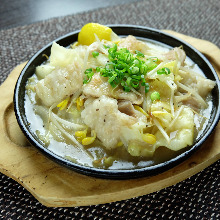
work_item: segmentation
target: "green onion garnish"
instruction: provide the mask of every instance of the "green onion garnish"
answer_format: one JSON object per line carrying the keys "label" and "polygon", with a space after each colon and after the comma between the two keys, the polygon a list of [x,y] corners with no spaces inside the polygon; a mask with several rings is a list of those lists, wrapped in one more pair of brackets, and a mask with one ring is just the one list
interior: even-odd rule
{"label": "green onion garnish", "polygon": [[152,93],[151,93],[150,97],[152,101],[159,100],[160,100],[160,96],[159,92],[155,91]]}
{"label": "green onion garnish", "polygon": [[166,67],[158,70],[157,69],[157,74],[161,75],[162,74],[169,75],[171,71],[170,70],[170,69]]}
{"label": "green onion garnish", "polygon": [[99,54],[99,52],[95,51],[93,51],[92,54],[95,59]]}
{"label": "green onion garnish", "polygon": [[83,81],[83,84],[86,84],[90,82],[92,78],[93,74],[94,76],[94,71],[93,73],[92,68],[88,68],[90,69],[86,69],[86,71],[84,72],[86,76]]}
{"label": "green onion garnish", "polygon": [[145,83],[145,93],[149,92],[149,84],[147,83]]}
{"label": "green onion garnish", "polygon": [[135,50],[135,52],[137,55],[137,57],[144,57],[144,54],[141,52],[137,50]]}
{"label": "green onion garnish", "polygon": [[106,49],[110,48],[110,46],[108,45],[104,45],[102,46]]}
{"label": "green onion garnish", "polygon": [[[121,85],[124,91],[129,92],[133,89],[139,90],[142,85],[145,89],[146,94],[149,90],[149,85],[146,81],[146,76],[147,72],[157,67],[157,65],[154,60],[150,58],[146,60],[140,60],[139,57],[144,57],[144,54],[139,51],[135,51],[136,55],[132,54],[128,49],[124,48],[118,49],[116,43],[108,49],[108,55],[109,61],[104,67],[100,66],[96,68],[96,72],[99,72],[101,76],[108,78],[108,83],[114,88]],[[92,77],[94,73],[91,68],[85,71],[86,78],[85,76],[83,83],[85,84],[90,82]],[[93,54],[94,58],[97,55],[94,50]],[[106,48],[108,46],[102,45]]]}

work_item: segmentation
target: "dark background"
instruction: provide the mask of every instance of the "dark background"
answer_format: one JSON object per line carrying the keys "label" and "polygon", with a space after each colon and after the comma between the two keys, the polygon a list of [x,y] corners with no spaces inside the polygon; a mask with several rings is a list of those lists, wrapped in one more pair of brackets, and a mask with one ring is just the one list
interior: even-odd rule
{"label": "dark background", "polygon": [[141,0],[0,0],[0,29],[4,29],[28,24],[39,21],[55,17],[63,16],[91,10],[100,8],[128,3],[140,1]]}

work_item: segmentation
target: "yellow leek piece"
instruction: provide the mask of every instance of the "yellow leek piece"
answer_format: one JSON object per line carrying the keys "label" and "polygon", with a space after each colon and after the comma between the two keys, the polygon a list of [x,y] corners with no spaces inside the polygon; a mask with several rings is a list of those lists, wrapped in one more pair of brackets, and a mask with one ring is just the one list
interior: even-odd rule
{"label": "yellow leek piece", "polygon": [[78,141],[82,141],[85,137],[86,138],[87,133],[87,129],[86,129],[82,131],[77,131],[75,132],[75,136],[76,136]]}
{"label": "yellow leek piece", "polygon": [[70,97],[68,97],[68,98],[59,103],[57,106],[60,110],[62,110],[66,108],[70,99]]}
{"label": "yellow leek piece", "polygon": [[49,58],[46,54],[41,55],[44,57],[46,57],[47,61]]}
{"label": "yellow leek piece", "polygon": [[175,75],[175,79],[173,80],[177,81],[181,81],[183,78],[179,75]]}
{"label": "yellow leek piece", "polygon": [[134,105],[134,109],[140,112],[146,116],[146,117],[150,117],[149,116],[140,106],[136,105]]}
{"label": "yellow leek piece", "polygon": [[117,143],[117,147],[119,147],[123,145],[123,141],[122,143],[121,141]]}
{"label": "yellow leek piece", "polygon": [[73,49],[80,44],[77,42],[76,42],[72,44],[71,47]]}
{"label": "yellow leek piece", "polygon": [[171,116],[171,114],[167,112],[159,111],[153,111],[150,113],[156,117],[162,117]]}
{"label": "yellow leek piece", "polygon": [[156,138],[153,134],[147,133],[142,135],[142,139],[147,143],[153,145],[156,143]]}
{"label": "yellow leek piece", "polygon": [[83,139],[82,140],[82,144],[84,145],[88,145],[92,144],[95,140],[96,138],[96,134],[94,130],[91,131],[93,132],[91,132],[93,136],[91,137],[86,137]]}
{"label": "yellow leek piece", "polygon": [[77,109],[79,112],[80,110],[80,109],[83,105],[84,104],[84,100],[80,97],[78,97],[76,101]]}

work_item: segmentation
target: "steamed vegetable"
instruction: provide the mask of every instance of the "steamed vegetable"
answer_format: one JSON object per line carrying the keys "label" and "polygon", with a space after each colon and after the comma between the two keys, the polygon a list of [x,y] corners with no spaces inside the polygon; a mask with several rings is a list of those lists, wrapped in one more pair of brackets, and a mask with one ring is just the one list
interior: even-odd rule
{"label": "steamed vegetable", "polygon": [[[51,55],[45,63],[36,68],[36,75],[29,79],[26,89],[36,115],[40,116],[44,125],[43,130],[37,129],[36,134],[48,147],[54,148],[53,142],[56,141],[64,145],[57,151],[62,152],[71,146],[76,152],[64,156],[74,161],[82,161],[85,157],[91,162],[86,165],[105,168],[117,166],[118,161],[136,164],[144,160],[152,160],[162,146],[171,151],[178,151],[192,145],[196,136],[195,127],[195,116],[201,118],[200,114],[208,105],[206,99],[215,83],[194,72],[189,65],[185,62],[186,56],[182,48],[175,48],[166,52],[145,43],[132,36],[120,38],[109,28],[99,24],[89,23],[83,27],[78,37],[78,42],[73,43],[70,48],[65,48],[54,42],[51,49]],[[202,123],[206,119],[196,119]]]}

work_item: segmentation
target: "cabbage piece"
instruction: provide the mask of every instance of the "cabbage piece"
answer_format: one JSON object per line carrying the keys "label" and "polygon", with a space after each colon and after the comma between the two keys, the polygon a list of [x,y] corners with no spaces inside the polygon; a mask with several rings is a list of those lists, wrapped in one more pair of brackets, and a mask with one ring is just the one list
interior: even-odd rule
{"label": "cabbage piece", "polygon": [[83,58],[86,52],[86,48],[81,46],[74,49],[68,49],[62,46],[61,46],[55,42],[54,42],[51,48],[50,65],[55,66],[64,67],[70,64],[71,64],[75,61],[76,61],[81,65],[83,65]]}
{"label": "cabbage piece", "polygon": [[153,156],[155,149],[154,145],[148,144],[143,140],[143,135],[142,137],[143,132],[143,128],[144,130],[146,128],[146,124],[142,122],[137,122],[129,128],[127,127],[122,127],[121,133],[122,133],[121,139],[124,145],[127,149],[128,153],[132,155],[133,156],[139,156],[148,157]]}
{"label": "cabbage piece", "polygon": [[[156,68],[149,73],[148,74],[148,78],[151,79],[157,79],[162,82],[163,82],[168,85],[170,89],[175,90],[177,89],[177,85],[174,82],[174,74],[176,71],[176,61],[172,61],[170,62],[166,62],[162,63]],[[170,69],[171,73],[167,75],[163,74],[157,74],[157,70],[164,68],[165,68],[165,67]]]}
{"label": "cabbage piece", "polygon": [[153,81],[150,84],[150,90],[147,95],[149,95],[150,96],[152,92],[156,91],[160,93],[160,95],[161,101],[169,103],[171,95],[171,90],[167,84],[157,79]]}
{"label": "cabbage piece", "polygon": [[99,66],[105,66],[106,64],[109,60],[107,55],[103,54],[98,54],[100,55],[96,58],[99,64]]}
{"label": "cabbage piece", "polygon": [[177,64],[177,61],[175,60],[170,62],[169,62],[165,64],[162,68],[166,67],[170,69],[171,73],[175,73],[175,68]]}
{"label": "cabbage piece", "polygon": [[167,131],[170,136],[170,143],[167,142],[167,141],[161,133],[160,131],[157,131],[155,135],[157,139],[157,141],[155,145],[156,148],[160,146],[164,146],[174,151],[177,151],[188,146],[193,144],[194,132],[194,115],[192,111],[189,107],[185,107],[181,112],[179,116],[176,120],[172,127]]}
{"label": "cabbage piece", "polygon": [[166,102],[160,101],[158,101],[156,102],[151,105],[151,111],[161,111],[165,110],[166,112],[170,112],[171,110],[171,109],[170,105]]}
{"label": "cabbage piece", "polygon": [[46,65],[41,65],[37,67],[36,68],[36,74],[39,80],[42,79],[43,79],[55,69],[55,67],[48,64]]}
{"label": "cabbage piece", "polygon": [[54,66],[58,66],[62,67],[67,65],[73,62],[74,56],[74,50],[72,49],[68,49],[61,46],[55,42],[54,42],[51,48],[50,64]]}
{"label": "cabbage piece", "polygon": [[159,101],[154,103],[151,105],[151,114],[158,119],[161,123],[162,127],[168,127],[170,124],[173,118],[173,115],[169,112],[171,112],[170,104],[169,106],[166,102],[163,102]]}
{"label": "cabbage piece", "polygon": [[106,64],[109,60],[107,55],[99,53],[99,55],[98,56],[94,58],[92,55],[88,57],[88,61],[86,67],[87,68],[94,68],[94,69],[98,66],[105,66]]}
{"label": "cabbage piece", "polygon": [[169,113],[164,111],[155,111],[151,112],[152,115],[158,119],[159,119],[162,124],[162,127],[168,127],[170,123],[171,122],[173,117],[172,114]]}

